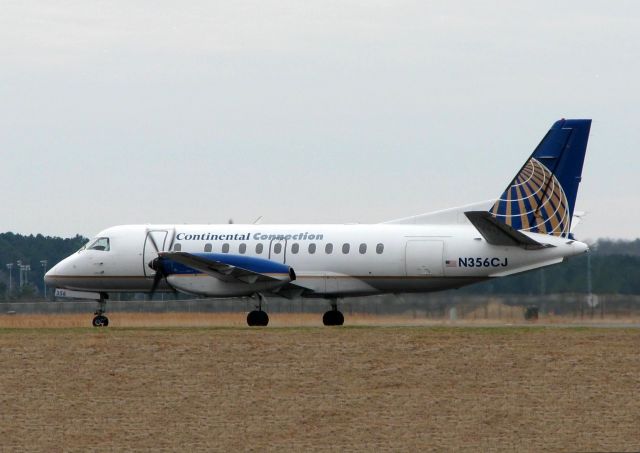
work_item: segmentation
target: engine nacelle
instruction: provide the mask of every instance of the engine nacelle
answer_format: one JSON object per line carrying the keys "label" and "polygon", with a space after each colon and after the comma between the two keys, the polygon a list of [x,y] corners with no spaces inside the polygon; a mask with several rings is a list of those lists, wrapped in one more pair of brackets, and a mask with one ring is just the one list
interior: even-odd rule
{"label": "engine nacelle", "polygon": [[240,281],[224,281],[207,274],[175,274],[167,276],[167,281],[171,286],[180,291],[196,295],[215,297],[249,296],[258,292],[270,292],[282,286],[295,279],[295,274],[291,268],[288,275],[284,274],[276,280],[248,282]]}

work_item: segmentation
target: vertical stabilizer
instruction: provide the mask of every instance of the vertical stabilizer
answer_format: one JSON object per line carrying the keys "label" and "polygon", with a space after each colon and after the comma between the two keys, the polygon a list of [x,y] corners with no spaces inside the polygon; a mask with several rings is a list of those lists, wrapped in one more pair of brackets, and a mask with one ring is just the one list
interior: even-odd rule
{"label": "vertical stabilizer", "polygon": [[563,119],[556,122],[542,140],[531,156],[500,197],[489,211],[496,219],[518,230],[540,233],[564,237],[569,235],[589,135],[591,123],[591,119]]}

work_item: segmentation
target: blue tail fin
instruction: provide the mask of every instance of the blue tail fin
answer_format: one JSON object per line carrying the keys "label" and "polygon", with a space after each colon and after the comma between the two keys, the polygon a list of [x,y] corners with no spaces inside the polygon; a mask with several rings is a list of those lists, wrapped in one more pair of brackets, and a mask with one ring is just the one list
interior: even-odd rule
{"label": "blue tail fin", "polygon": [[490,210],[491,214],[498,220],[518,230],[527,231],[565,237],[569,236],[570,228],[590,130],[591,119],[562,119],[554,124],[522,168]]}

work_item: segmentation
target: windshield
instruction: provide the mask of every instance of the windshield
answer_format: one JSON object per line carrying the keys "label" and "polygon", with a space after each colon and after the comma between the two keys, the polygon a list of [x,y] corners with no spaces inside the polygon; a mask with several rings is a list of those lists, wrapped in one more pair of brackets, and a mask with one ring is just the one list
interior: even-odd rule
{"label": "windshield", "polygon": [[95,239],[86,246],[86,249],[89,250],[110,251],[110,245],[109,238],[105,237],[100,237]]}

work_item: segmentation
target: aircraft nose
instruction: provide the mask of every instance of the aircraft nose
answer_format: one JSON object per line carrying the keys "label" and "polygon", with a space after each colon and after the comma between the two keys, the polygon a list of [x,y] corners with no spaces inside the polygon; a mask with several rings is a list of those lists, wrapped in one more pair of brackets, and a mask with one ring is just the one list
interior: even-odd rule
{"label": "aircraft nose", "polygon": [[54,281],[54,275],[52,272],[55,267],[45,273],[44,280],[45,284],[51,286],[53,285]]}
{"label": "aircraft nose", "polygon": [[55,286],[58,281],[56,272],[57,272],[58,265],[56,265],[46,272],[44,277],[44,281],[47,286]]}
{"label": "aircraft nose", "polygon": [[54,287],[54,286],[61,287],[63,284],[63,277],[69,273],[65,271],[69,269],[68,263],[70,256],[64,260],[58,263],[50,269],[45,273],[44,280],[47,286]]}

